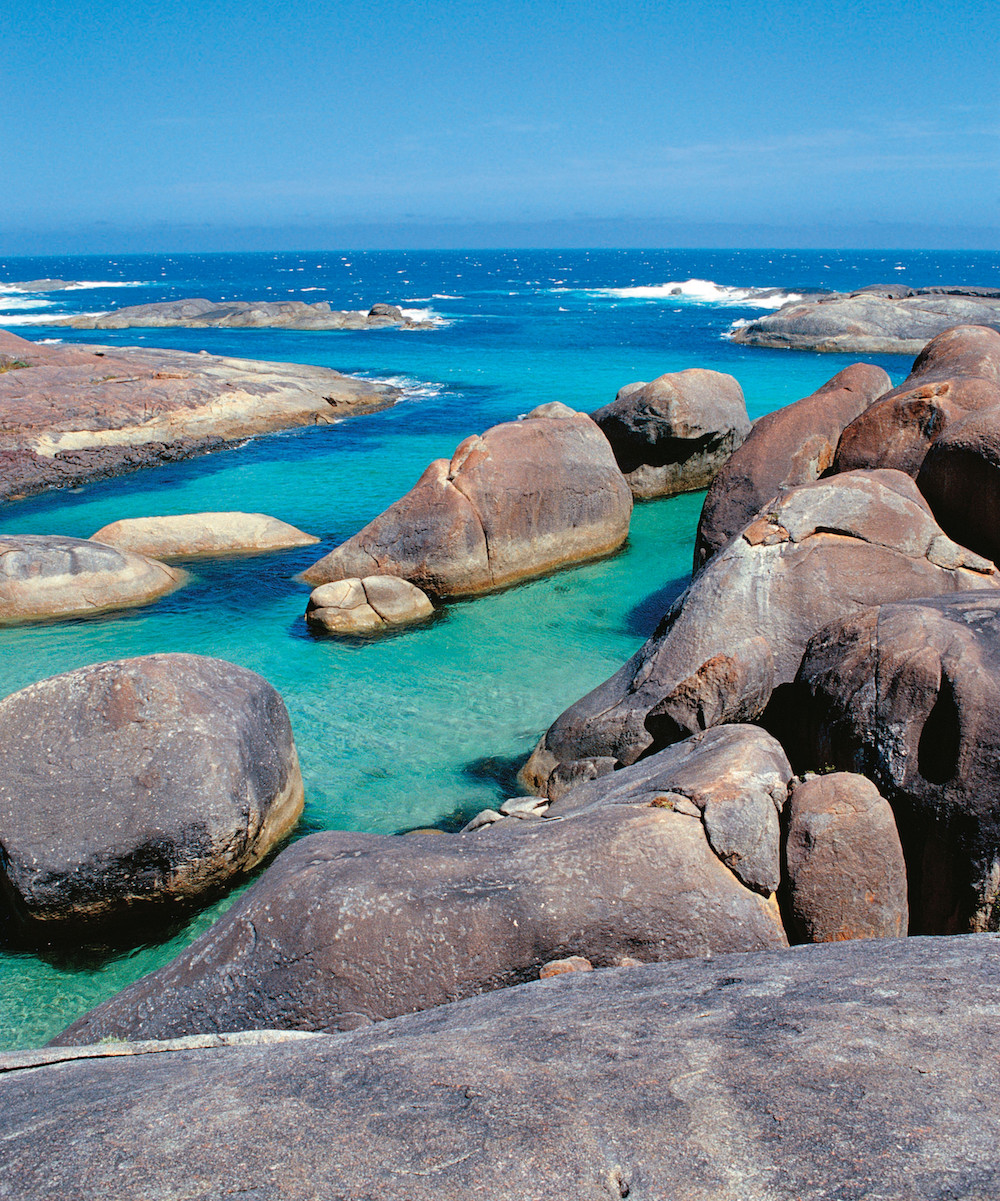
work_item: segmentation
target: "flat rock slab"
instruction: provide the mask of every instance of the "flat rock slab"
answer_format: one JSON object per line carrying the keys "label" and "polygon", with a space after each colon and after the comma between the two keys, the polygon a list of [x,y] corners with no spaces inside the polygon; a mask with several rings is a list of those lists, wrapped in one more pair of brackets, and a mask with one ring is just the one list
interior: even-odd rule
{"label": "flat rock slab", "polygon": [[828,352],[918,354],[927,341],[954,325],[981,325],[1000,329],[1000,288],[936,288],[914,289],[885,286],[792,302],[733,331],[732,340],[743,345]]}
{"label": "flat rock slab", "polygon": [[80,329],[171,328],[279,328],[299,330],[360,330],[396,326],[408,329],[434,329],[436,324],[407,317],[398,306],[381,303],[374,305],[367,311],[336,311],[326,302],[309,303],[298,301],[239,301],[215,302],[201,297],[125,307],[105,313],[66,318],[39,318],[39,324],[62,325]]}
{"label": "flat rock slab", "polygon": [[0,372],[0,503],[54,487],[67,487],[218,449],[254,435],[297,426],[325,425],[348,416],[394,405],[403,393],[388,385],[353,379],[325,367],[263,362],[170,350],[35,344],[0,329],[0,356],[27,366]]}
{"label": "flat rock slab", "polygon": [[146,604],[180,587],[188,577],[184,572],[137,553],[70,537],[39,535],[0,535],[0,624],[86,616]]}
{"label": "flat rock slab", "polygon": [[235,554],[251,554],[316,544],[319,539],[273,517],[258,513],[228,512],[200,513],[123,519],[105,526],[92,535],[90,541],[165,559],[201,557],[222,557]]}
{"label": "flat rock slab", "polygon": [[36,683],[0,701],[0,845],[0,923],[31,941],[146,915],[151,909],[178,912],[217,892],[258,863],[295,826],[303,806],[303,787],[287,712],[279,695],[261,676],[229,663],[195,655],[161,654],[85,667]]}
{"label": "flat rock slab", "polygon": [[124,1056],[119,1045],[66,1050],[58,1063],[49,1050],[0,1056],[0,1138],[5,1151],[0,1197],[29,1201],[71,1196],[76,1201],[189,1201],[232,1195],[262,1201],[313,1201],[314,1197],[394,1201],[518,1201],[545,1196],[591,1201],[627,1197],[644,1201],[931,1201],[996,1198],[1000,1190],[996,1148],[1000,1135],[994,1047],[1000,1035],[1000,941],[982,936],[839,943],[697,961],[565,974],[345,1034],[256,1046],[146,1045]]}

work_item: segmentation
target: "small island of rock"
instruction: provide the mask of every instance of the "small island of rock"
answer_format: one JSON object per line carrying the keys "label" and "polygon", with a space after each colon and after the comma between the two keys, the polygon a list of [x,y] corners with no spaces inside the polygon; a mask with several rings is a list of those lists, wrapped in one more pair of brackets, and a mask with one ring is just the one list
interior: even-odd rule
{"label": "small island of rock", "polygon": [[376,303],[367,311],[336,311],[326,302],[307,303],[300,301],[211,301],[203,297],[131,306],[99,314],[53,317],[39,316],[37,324],[67,326],[78,329],[107,329],[184,327],[189,328],[279,328],[305,331],[318,330],[361,330],[392,327],[408,330],[426,330],[436,328],[435,322],[409,316],[397,305]]}

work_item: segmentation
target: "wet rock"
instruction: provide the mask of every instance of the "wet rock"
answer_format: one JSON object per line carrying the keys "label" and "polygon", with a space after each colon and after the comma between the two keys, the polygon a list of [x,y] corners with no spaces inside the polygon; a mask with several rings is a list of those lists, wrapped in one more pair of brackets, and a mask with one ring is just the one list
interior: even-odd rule
{"label": "wet rock", "polygon": [[829,626],[812,639],[802,663],[791,708],[794,718],[783,737],[798,764],[823,764],[867,775],[892,805],[907,864],[911,933],[996,929],[1000,923],[1000,598],[992,592],[979,592],[885,604]]}
{"label": "wet rock", "polygon": [[295,826],[303,805],[303,788],[288,716],[279,694],[258,675],[219,660],[184,654],[162,654],[95,665],[43,680],[0,701],[0,839],[4,852],[0,884],[3,918],[30,939],[68,936],[76,931],[148,917],[154,909],[166,917],[216,893],[259,862]]}
{"label": "wet rock", "polygon": [[570,417],[537,417],[499,425],[463,441],[450,460],[438,459],[427,468],[413,489],[353,537],[305,571],[302,578],[313,585],[378,573],[402,577],[438,597],[480,594],[570,564],[604,556],[621,546],[627,535],[633,499],[606,440],[591,419],[579,413]]}
{"label": "wet rock", "polygon": [[830,468],[843,428],[892,386],[888,374],[880,368],[864,364],[855,364],[838,373],[812,395],[758,419],[741,446],[721,468],[706,496],[699,522],[695,554],[696,572],[743,528],[783,489],[815,481]]}
{"label": "wet rock", "polygon": [[621,390],[614,402],[594,412],[592,417],[605,434],[634,495],[640,499],[664,496],[706,488],[722,465],[746,437],[751,428],[741,387],[732,376],[704,369],[693,369],[662,375],[650,383],[632,384]]}
{"label": "wet rock", "polygon": [[976,589],[997,590],[1000,578],[991,563],[951,542],[939,529],[911,479],[898,471],[852,472],[786,491],[771,507],[766,517],[750,525],[698,574],[642,648],[613,677],[565,711],[547,731],[521,776],[527,788],[543,791],[556,763],[610,756],[620,764],[632,763],[651,750],[723,722],[756,721],[777,685],[792,683],[809,639],[831,621],[882,601]]}
{"label": "wet rock", "polygon": [[[665,758],[585,785],[563,799],[560,820],[501,820],[486,837],[406,839],[334,832],[312,835],[290,847],[216,925],[165,968],[130,987],[74,1024],[59,1040],[80,1043],[110,1036],[147,1037],[259,1027],[344,1029],[536,978],[543,963],[580,954],[597,967],[615,966],[622,955],[658,960],[778,946],[786,942],[772,889],[778,878],[777,809],[789,771],[779,746],[761,730],[712,732],[710,753],[696,746],[668,751]],[[668,773],[688,780],[700,817],[651,804]]]}
{"label": "wet rock", "polygon": [[421,621],[432,615],[434,608],[426,594],[406,580],[391,576],[371,576],[364,579],[347,579],[323,585],[313,590],[306,611],[306,619],[311,627],[332,634],[352,635],[375,633]]}
{"label": "wet rock", "polygon": [[245,553],[261,553],[281,549],[316,544],[319,539],[275,518],[259,513],[225,512],[209,512],[118,520],[103,527],[91,536],[91,541],[163,559],[224,556]]}
{"label": "wet rock", "polygon": [[139,554],[100,545],[85,540],[53,535],[0,535],[0,624],[83,616],[146,604],[178,588],[187,578],[184,572]]}
{"label": "wet rock", "polygon": [[785,851],[791,931],[802,941],[821,942],[850,939],[895,938],[906,936],[908,915],[905,863],[891,807],[869,780],[857,774],[839,772],[805,779],[793,788],[788,807],[788,826]]}

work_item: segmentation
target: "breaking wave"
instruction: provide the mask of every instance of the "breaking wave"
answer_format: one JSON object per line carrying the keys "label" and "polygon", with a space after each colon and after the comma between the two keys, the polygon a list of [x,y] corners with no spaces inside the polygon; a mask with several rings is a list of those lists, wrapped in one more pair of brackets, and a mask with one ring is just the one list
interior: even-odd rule
{"label": "breaking wave", "polygon": [[589,290],[587,294],[626,299],[670,300],[695,303],[729,305],[770,309],[776,309],[789,302],[802,299],[802,294],[778,288],[747,287],[743,288],[723,285],[710,280],[690,279],[686,281],[672,281],[658,285],[644,285]]}

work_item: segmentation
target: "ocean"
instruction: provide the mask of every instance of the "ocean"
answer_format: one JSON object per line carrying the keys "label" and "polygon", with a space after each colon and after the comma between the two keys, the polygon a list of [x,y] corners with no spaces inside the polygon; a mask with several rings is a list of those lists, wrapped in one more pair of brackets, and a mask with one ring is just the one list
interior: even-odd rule
{"label": "ocean", "polygon": [[[402,386],[405,398],[382,413],[254,439],[232,450],[6,506],[0,519],[2,531],[87,536],[117,518],[225,509],[266,512],[323,538],[322,546],[249,559],[196,563],[189,586],[147,608],[93,619],[0,630],[0,696],[79,665],[163,650],[215,655],[259,672],[281,691],[290,712],[306,785],[306,809],[299,835],[330,828],[391,834],[432,824],[450,828],[517,791],[513,775],[547,725],[570,703],[608,676],[639,646],[687,581],[702,493],[636,505],[628,546],[612,557],[479,599],[449,604],[427,625],[375,641],[314,640],[302,620],[308,590],[291,578],[407,491],[431,459],[449,456],[462,438],[553,400],[587,412],[609,402],[623,384],[697,366],[731,373],[741,382],[752,418],[805,396],[858,357],[755,349],[732,344],[727,332],[792,295],[820,289],[848,290],[872,283],[1000,285],[1000,255],[976,252],[726,251],[351,252],[0,259],[0,326],[33,340],[159,346],[260,359],[313,363]],[[234,892],[164,940],[159,934],[137,948],[28,954],[0,953],[0,1047],[37,1046],[102,999],[171,958],[233,901]],[[39,325],[38,318],[181,298],[328,301],[334,309],[366,309],[380,300],[435,321],[429,331],[148,330],[76,331]],[[4,282],[42,278],[81,280],[75,288],[43,294],[12,289]],[[902,356],[865,356],[900,381],[911,363]]]}

